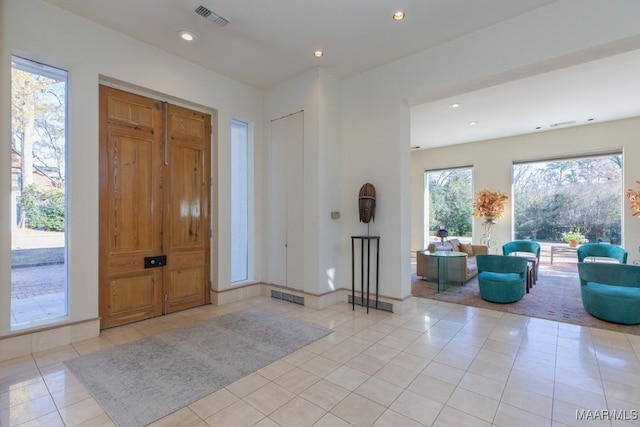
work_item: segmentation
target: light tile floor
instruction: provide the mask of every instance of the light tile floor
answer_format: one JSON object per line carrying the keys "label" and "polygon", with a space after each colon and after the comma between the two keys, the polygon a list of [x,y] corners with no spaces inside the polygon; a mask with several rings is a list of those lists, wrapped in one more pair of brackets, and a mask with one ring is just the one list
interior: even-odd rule
{"label": "light tile floor", "polygon": [[114,426],[99,404],[63,364],[65,360],[239,309],[247,305],[257,306],[334,329],[333,333],[156,422],[153,426],[261,426],[523,426],[638,426],[640,406],[640,336],[630,335],[424,299],[412,298],[410,312],[400,315],[372,310],[367,316],[362,306],[353,311],[346,302],[319,311],[263,296],[226,306],[206,306],[105,331],[97,338],[42,353],[0,363],[0,425],[5,426]]}

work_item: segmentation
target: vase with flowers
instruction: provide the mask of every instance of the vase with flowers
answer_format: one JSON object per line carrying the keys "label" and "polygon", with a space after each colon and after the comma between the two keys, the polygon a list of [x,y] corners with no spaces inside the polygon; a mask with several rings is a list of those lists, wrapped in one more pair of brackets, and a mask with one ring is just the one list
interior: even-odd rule
{"label": "vase with flowers", "polygon": [[494,192],[486,189],[482,189],[476,194],[476,198],[473,204],[473,216],[484,218],[483,226],[485,231],[479,243],[486,245],[490,254],[493,246],[499,246],[499,243],[491,239],[491,228],[495,221],[496,218],[501,218],[504,214],[504,203],[508,200],[508,196],[504,193],[500,192]]}

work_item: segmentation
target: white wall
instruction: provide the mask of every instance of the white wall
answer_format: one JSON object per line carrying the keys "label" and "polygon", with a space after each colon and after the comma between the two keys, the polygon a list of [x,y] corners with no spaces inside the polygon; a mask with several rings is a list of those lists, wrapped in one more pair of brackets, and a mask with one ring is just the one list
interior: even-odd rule
{"label": "white wall", "polygon": [[[630,188],[638,189],[634,182],[640,178],[640,171],[635,164],[636,159],[640,159],[640,118],[635,118],[587,125],[532,134],[431,149],[414,151],[411,156],[412,200],[412,250],[424,249],[423,234],[424,226],[424,170],[454,167],[462,165],[471,165],[474,171],[474,187],[476,191],[483,188],[511,194],[512,170],[513,162],[526,161],[578,155],[586,155],[623,149],[623,189]],[[632,217],[629,201],[625,198],[623,213],[623,229],[622,244],[629,253],[629,263],[640,258],[638,247],[640,243],[640,219]],[[510,200],[505,206],[505,216],[498,220],[493,229],[493,236],[503,243],[512,240],[513,217]],[[483,232],[481,218],[474,218],[473,241],[478,242]]]}
{"label": "white wall", "polygon": [[[598,0],[561,0],[547,6],[434,48],[383,66],[344,81],[342,95],[342,141],[343,235],[362,233],[355,201],[359,187],[366,181],[373,183],[378,191],[378,213],[373,229],[381,235],[381,294],[400,299],[410,296],[411,207],[411,183],[409,177],[408,104],[438,99],[568,65],[574,60],[588,61],[609,54],[640,48],[640,2],[625,0],[602,2]],[[485,179],[487,185],[504,182],[505,176],[490,174]],[[349,284],[348,271],[343,271],[342,284]],[[343,251],[344,265],[348,265],[350,253]]]}
{"label": "white wall", "polygon": [[[270,121],[302,110],[304,111],[304,169],[303,173],[304,211],[300,214],[304,216],[304,272],[305,282],[301,288],[306,292],[317,295],[334,290],[336,286],[334,277],[340,272],[339,259],[339,251],[342,243],[340,237],[340,220],[330,220],[330,211],[340,211],[339,193],[340,175],[340,148],[338,134],[339,106],[339,83],[335,77],[320,69],[315,69],[293,78],[268,91],[265,97],[265,129],[270,128]],[[269,164],[271,137],[269,132],[265,132],[265,161]],[[281,200],[275,200],[269,191],[265,191],[263,198],[264,207],[268,207],[270,203],[285,203]],[[269,252],[264,245],[264,276],[269,283],[267,271]],[[266,168],[262,181],[269,182],[270,171]]]}
{"label": "white wall", "polygon": [[[218,255],[212,262],[214,287],[219,290],[231,288],[229,253],[230,241],[229,196],[230,122],[233,117],[252,123],[256,141],[262,141],[262,92],[217,74],[57,8],[40,0],[5,0],[2,12],[2,88],[0,129],[3,161],[0,165],[0,199],[9,200],[10,155],[9,98],[5,93],[9,83],[8,70],[10,53],[69,70],[69,155],[67,167],[69,180],[68,209],[69,226],[68,230],[70,303],[70,321],[77,321],[98,317],[98,82],[101,75],[218,111],[217,155],[213,156],[212,169],[218,184],[213,190],[216,211],[212,213],[214,233],[211,252]],[[0,281],[0,295],[10,295],[9,234],[9,204],[3,202],[0,217],[4,227],[0,227],[1,266]],[[0,336],[9,332],[9,306],[6,298],[1,298]],[[256,148],[256,158],[263,157],[259,142]],[[259,247],[262,232],[259,224],[256,232]],[[256,192],[263,190],[259,178],[256,182]],[[258,204],[256,214],[260,217],[262,207]],[[256,169],[261,173],[262,163]]]}

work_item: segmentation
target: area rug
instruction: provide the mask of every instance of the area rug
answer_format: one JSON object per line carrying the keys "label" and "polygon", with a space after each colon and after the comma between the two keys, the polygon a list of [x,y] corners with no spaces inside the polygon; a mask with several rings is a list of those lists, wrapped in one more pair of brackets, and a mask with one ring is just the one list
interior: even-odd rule
{"label": "area rug", "polygon": [[592,316],[586,312],[582,305],[579,280],[575,263],[571,264],[554,263],[553,267],[542,264],[540,267],[538,280],[529,293],[516,303],[504,304],[491,303],[482,299],[479,294],[477,278],[472,279],[463,285],[452,284],[448,286],[444,292],[438,293],[436,283],[424,281],[414,275],[412,277],[412,292],[414,296],[455,303],[476,307],[490,309],[533,317],[633,334],[640,335],[640,325],[624,325],[607,322]]}
{"label": "area rug", "polygon": [[212,393],[217,390],[332,332],[328,329],[274,313],[255,308],[247,308],[177,330],[138,340],[122,346],[72,359],[65,363],[102,406],[117,425],[129,427],[144,426]]}

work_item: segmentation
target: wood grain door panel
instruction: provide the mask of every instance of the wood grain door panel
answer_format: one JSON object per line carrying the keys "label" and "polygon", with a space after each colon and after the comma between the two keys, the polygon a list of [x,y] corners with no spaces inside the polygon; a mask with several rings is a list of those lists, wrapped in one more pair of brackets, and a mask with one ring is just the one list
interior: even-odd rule
{"label": "wood grain door panel", "polygon": [[[211,116],[100,85],[100,305],[101,329],[144,319],[209,302],[209,226],[210,126]],[[159,268],[145,268],[145,257],[167,255],[167,265]]]}
{"label": "wood grain door panel", "polygon": [[210,171],[209,159],[210,155],[211,116],[203,113],[172,105],[168,105],[168,151],[164,193],[166,200],[164,207],[164,245],[169,261],[165,268],[168,273],[164,276],[167,293],[167,311],[170,312],[208,303],[211,298],[208,291],[209,279],[209,235],[210,225],[209,204],[210,185],[209,181]]}

